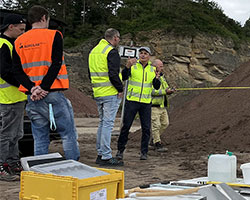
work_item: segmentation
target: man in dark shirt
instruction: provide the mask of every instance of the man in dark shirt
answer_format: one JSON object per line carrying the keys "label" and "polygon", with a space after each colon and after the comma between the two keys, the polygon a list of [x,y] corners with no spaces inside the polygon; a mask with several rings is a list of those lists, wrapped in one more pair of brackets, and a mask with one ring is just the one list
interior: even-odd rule
{"label": "man in dark shirt", "polygon": [[96,147],[98,155],[96,160],[96,164],[114,166],[123,165],[123,162],[119,161],[115,158],[112,157],[112,151],[110,146],[111,138],[111,132],[113,128],[116,115],[118,109],[122,98],[123,90],[123,85],[119,76],[120,70],[120,57],[117,50],[115,48],[118,44],[120,40],[120,35],[118,31],[112,28],[105,31],[105,39],[100,40],[97,46],[93,48],[89,56],[89,69],[91,80],[93,87],[94,97],[97,103],[100,121],[98,130],[97,135]]}
{"label": "man in dark shirt", "polygon": [[151,50],[147,47],[141,47],[139,50],[139,60],[136,60],[136,58],[128,59],[126,66],[122,72],[122,76],[123,80],[128,80],[128,84],[127,93],[124,110],[123,125],[121,129],[119,137],[117,146],[118,150],[116,155],[116,159],[123,160],[123,153],[128,140],[129,131],[135,117],[138,112],[139,114],[142,129],[141,146],[141,153],[140,160],[147,160],[148,147],[148,143],[150,138],[151,120],[151,102],[152,84],[154,89],[159,89],[161,83],[159,79],[160,75],[154,68],[151,64],[150,60]]}
{"label": "man in dark shirt", "polygon": [[18,142],[23,136],[23,119],[25,103],[27,99],[26,95],[19,91],[18,90],[19,84],[13,76],[12,69],[12,51],[14,42],[17,37],[23,33],[24,33],[26,25],[24,19],[20,15],[10,14],[5,17],[3,23],[1,27],[0,46],[0,113],[0,180],[7,181],[12,181],[19,180],[20,170],[21,172],[22,168],[20,164]]}
{"label": "man in dark shirt", "polygon": [[69,82],[66,67],[63,56],[63,42],[62,35],[59,31],[53,30],[49,30],[48,27],[50,18],[49,13],[46,9],[41,6],[33,6],[28,13],[28,22],[32,25],[32,29],[28,31],[15,41],[15,48],[13,52],[13,66],[15,70],[14,74],[16,79],[21,83],[19,90],[28,94],[28,103],[26,106],[26,110],[27,114],[31,120],[33,139],[34,137],[34,155],[40,155],[47,154],[49,150],[50,139],[49,136],[50,131],[48,130],[52,127],[60,134],[66,159],[78,160],[80,156],[79,147],[77,140],[77,134],[75,126],[72,106],[70,102],[61,91],[69,88]]}

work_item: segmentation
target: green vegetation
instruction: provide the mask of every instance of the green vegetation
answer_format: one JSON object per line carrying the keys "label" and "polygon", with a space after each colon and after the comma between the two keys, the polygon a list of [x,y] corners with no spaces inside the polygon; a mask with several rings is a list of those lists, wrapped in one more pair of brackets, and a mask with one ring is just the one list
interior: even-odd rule
{"label": "green vegetation", "polygon": [[[119,30],[123,34],[130,33],[135,36],[139,31],[148,31],[156,29],[161,29],[167,32],[174,32],[180,35],[189,35],[194,36],[199,33],[205,33],[211,35],[215,34],[227,38],[231,38],[237,44],[244,41],[250,41],[250,18],[243,27],[237,22],[227,17],[217,3],[206,0],[119,0],[59,0],[17,0],[15,5],[10,1],[6,0],[4,6],[8,9],[16,9],[26,13],[29,7],[36,4],[45,5],[51,12],[54,18],[64,21],[67,25],[65,28],[65,46],[75,46],[80,42],[92,37],[101,37],[107,27],[113,27]],[[141,39],[146,41],[146,37]]]}

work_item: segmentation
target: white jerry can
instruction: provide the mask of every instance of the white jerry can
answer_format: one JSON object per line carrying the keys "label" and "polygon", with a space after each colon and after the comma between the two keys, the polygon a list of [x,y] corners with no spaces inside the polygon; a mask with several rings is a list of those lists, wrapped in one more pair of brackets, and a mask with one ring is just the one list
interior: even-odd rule
{"label": "white jerry can", "polygon": [[208,179],[209,181],[228,182],[236,182],[237,162],[236,156],[232,153],[227,151],[226,154],[213,154],[209,156],[208,163]]}

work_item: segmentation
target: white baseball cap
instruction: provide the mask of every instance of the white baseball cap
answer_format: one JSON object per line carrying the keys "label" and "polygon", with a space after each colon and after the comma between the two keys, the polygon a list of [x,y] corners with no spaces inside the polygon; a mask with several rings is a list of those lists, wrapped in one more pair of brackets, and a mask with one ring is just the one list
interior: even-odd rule
{"label": "white baseball cap", "polygon": [[150,55],[152,54],[150,48],[148,47],[140,47],[139,50],[139,52],[143,50],[147,51]]}

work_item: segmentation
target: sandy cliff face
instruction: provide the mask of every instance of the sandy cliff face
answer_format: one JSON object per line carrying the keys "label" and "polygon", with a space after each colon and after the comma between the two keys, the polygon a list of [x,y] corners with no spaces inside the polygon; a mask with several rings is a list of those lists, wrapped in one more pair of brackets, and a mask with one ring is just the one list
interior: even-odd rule
{"label": "sandy cliff face", "polygon": [[[209,86],[218,84],[223,79],[234,71],[242,63],[250,60],[250,44],[237,44],[237,49],[232,40],[224,39],[217,36],[209,36],[199,35],[195,37],[184,37],[162,31],[152,31],[150,32],[141,32],[135,37],[133,37],[129,34],[122,36],[121,45],[130,45],[132,39],[134,46],[149,46],[153,53],[152,59],[157,58],[162,59],[165,65],[165,70],[167,77],[169,83],[177,87],[192,87],[200,84]],[[80,45],[75,48],[65,50],[65,60],[68,68],[71,84],[73,86],[87,94],[91,94],[91,87],[88,76],[88,55],[92,48],[97,44],[98,40],[92,40]]]}
{"label": "sandy cliff face", "polygon": [[[232,40],[225,39],[215,36],[209,36],[199,35],[195,37],[188,37],[178,36],[175,34],[164,33],[163,31],[154,31],[149,34],[145,33],[141,33],[137,36],[137,40],[136,42],[138,46],[143,45],[150,46],[154,53],[154,56],[164,60],[166,73],[169,81],[177,86],[193,86],[200,84],[216,85],[223,79],[238,67],[242,63],[250,60],[250,44],[240,45],[237,44],[238,51],[236,48]],[[144,43],[139,40],[143,34],[147,36],[147,41]]]}

